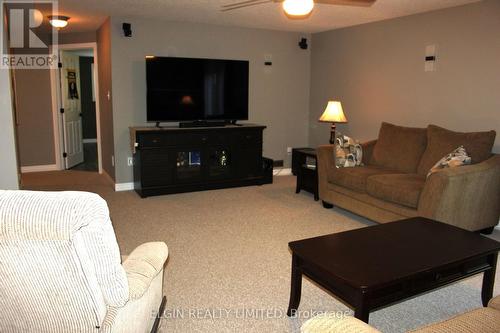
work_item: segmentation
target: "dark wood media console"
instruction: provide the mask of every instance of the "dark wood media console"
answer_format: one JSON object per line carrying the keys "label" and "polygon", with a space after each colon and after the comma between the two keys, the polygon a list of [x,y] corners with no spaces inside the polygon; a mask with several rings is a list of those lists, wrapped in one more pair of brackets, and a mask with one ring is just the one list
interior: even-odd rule
{"label": "dark wood media console", "polygon": [[131,138],[134,154],[134,180],[136,192],[143,198],[148,196],[195,191],[252,185],[261,185],[267,182],[264,176],[262,150],[264,125],[231,125],[223,127],[189,128],[174,128],[134,127],[130,128]]}

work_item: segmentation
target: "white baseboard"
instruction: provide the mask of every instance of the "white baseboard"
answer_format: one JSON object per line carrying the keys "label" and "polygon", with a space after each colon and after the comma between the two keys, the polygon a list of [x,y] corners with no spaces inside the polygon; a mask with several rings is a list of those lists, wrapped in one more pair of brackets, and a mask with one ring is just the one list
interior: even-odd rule
{"label": "white baseboard", "polygon": [[[115,191],[117,192],[134,190],[134,185],[133,181],[128,183],[116,183],[115,186]],[[278,169],[274,169],[273,171],[273,175],[276,176],[287,176],[292,175],[292,171],[291,168],[280,168]]]}
{"label": "white baseboard", "polygon": [[290,168],[275,168],[273,171],[273,175],[276,176],[288,176],[292,175],[292,169]]}
{"label": "white baseboard", "polygon": [[82,139],[83,143],[97,143],[97,139],[83,139],[83,141]]}
{"label": "white baseboard", "polygon": [[59,169],[57,165],[56,164],[53,164],[49,165],[45,165],[27,166],[21,167],[21,173],[30,173],[39,172],[54,171],[58,171]]}
{"label": "white baseboard", "polygon": [[132,182],[128,182],[130,183],[116,183],[115,186],[115,191],[118,192],[125,191],[129,191],[134,190],[134,183]]}

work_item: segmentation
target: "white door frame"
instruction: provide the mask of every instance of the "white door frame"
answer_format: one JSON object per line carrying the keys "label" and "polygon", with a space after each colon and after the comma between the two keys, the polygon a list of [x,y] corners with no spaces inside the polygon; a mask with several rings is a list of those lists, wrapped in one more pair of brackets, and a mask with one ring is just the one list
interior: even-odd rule
{"label": "white door frame", "polygon": [[[59,69],[50,70],[53,117],[54,137],[57,170],[63,170],[65,169],[63,157],[64,149],[62,142],[63,140],[62,116],[59,110],[62,108],[61,89],[61,84],[60,80]],[[98,171],[101,175],[103,171],[102,164],[101,128],[100,119],[99,86],[98,71],[98,65],[97,42],[89,42],[91,43],[63,44],[58,45],[59,50],[92,49],[93,51],[94,63],[94,89],[95,93],[96,115],[97,148],[98,162]]]}

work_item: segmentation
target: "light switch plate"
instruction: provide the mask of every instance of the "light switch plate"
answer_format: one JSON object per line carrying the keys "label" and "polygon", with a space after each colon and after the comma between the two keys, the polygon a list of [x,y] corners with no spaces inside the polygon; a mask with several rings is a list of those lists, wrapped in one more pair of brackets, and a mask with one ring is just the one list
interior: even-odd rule
{"label": "light switch plate", "polygon": [[[436,71],[437,67],[436,65],[437,59],[437,46],[436,44],[432,44],[426,46],[425,50],[424,67],[424,71],[427,72],[432,72]],[[434,57],[434,60],[425,60],[428,57]]]}

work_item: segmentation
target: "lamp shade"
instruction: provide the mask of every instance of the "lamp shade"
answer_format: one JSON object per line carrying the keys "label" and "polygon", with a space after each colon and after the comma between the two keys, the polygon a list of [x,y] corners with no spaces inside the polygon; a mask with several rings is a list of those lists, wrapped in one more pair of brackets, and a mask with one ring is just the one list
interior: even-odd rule
{"label": "lamp shade", "polygon": [[347,123],[347,119],[343,111],[342,107],[341,102],[337,101],[329,101],[327,106],[324,112],[318,121],[322,122],[341,123]]}

